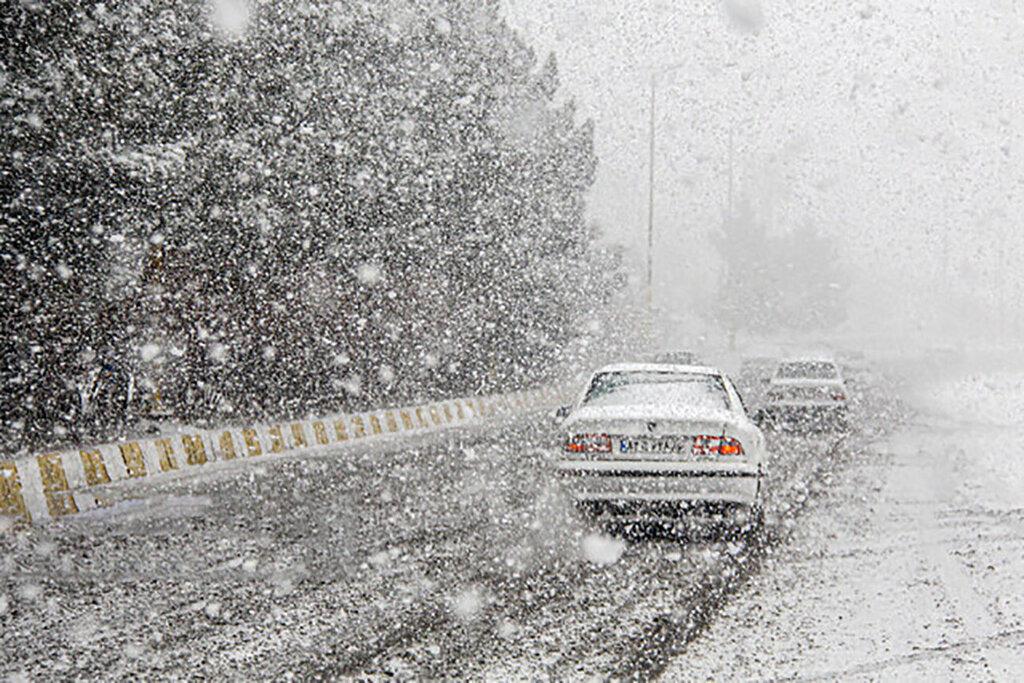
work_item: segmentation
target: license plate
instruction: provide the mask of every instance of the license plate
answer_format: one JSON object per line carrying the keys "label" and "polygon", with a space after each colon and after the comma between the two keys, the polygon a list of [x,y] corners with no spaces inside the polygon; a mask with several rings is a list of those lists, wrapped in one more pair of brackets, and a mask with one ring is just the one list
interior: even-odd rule
{"label": "license plate", "polygon": [[665,437],[647,438],[642,437],[636,438],[620,439],[619,444],[619,453],[689,453],[692,449],[692,439],[683,437]]}

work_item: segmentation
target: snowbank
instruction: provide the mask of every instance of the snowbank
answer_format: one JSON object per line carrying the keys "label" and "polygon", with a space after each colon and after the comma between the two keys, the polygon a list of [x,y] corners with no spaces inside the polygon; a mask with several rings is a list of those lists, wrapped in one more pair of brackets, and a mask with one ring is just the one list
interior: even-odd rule
{"label": "snowbank", "polygon": [[917,385],[911,393],[911,402],[919,411],[923,428],[908,438],[907,448],[930,448],[936,457],[948,459],[962,471],[957,486],[964,505],[1004,510],[1024,507],[1024,416],[1024,371],[988,370],[959,373]]}

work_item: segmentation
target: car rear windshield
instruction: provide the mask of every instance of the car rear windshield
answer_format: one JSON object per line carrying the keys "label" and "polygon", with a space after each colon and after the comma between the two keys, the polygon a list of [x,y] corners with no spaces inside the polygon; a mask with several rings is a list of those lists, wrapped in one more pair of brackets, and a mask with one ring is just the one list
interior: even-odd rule
{"label": "car rear windshield", "polygon": [[713,409],[729,408],[729,398],[720,376],[707,374],[646,371],[601,372],[595,376],[583,401],[583,405],[598,406],[629,405],[675,405]]}
{"label": "car rear windshield", "polygon": [[838,378],[838,371],[834,363],[826,361],[795,361],[780,364],[777,373],[777,377],[784,379],[834,379]]}

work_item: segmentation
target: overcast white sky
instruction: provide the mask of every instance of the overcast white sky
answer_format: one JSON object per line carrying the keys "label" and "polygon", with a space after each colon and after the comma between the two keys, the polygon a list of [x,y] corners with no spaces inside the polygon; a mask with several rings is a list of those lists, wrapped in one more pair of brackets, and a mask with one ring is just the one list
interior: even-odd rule
{"label": "overcast white sky", "polygon": [[1019,276],[1001,270],[1019,260],[1024,170],[1021,133],[1024,122],[1024,6],[1013,0],[762,0],[763,26],[756,35],[740,31],[728,12],[754,0],[624,0],[598,1],[504,0],[508,18],[542,54],[553,49],[558,56],[564,93],[579,102],[581,115],[595,119],[600,167],[590,209],[612,238],[641,253],[646,241],[648,86],[651,71],[681,65],[658,76],[655,274],[659,303],[689,302],[714,289],[716,274],[691,265],[712,256],[705,236],[720,219],[726,196],[728,130],[735,129],[737,187],[770,213],[776,230],[811,221],[840,236],[856,275],[857,320],[872,319],[883,301],[896,319],[933,318],[936,309],[957,313],[1006,300],[996,289],[1019,296]]}

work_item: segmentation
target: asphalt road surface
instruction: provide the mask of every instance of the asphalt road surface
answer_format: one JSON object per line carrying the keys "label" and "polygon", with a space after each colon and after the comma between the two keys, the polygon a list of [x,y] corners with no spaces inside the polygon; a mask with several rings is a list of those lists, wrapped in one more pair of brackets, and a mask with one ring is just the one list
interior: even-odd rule
{"label": "asphalt road surface", "polygon": [[878,437],[902,420],[902,413],[881,382],[861,377],[855,430],[852,434],[773,435],[767,527],[762,535],[730,540],[712,531],[616,536],[577,515],[543,465],[555,433],[542,414],[533,414],[433,436],[394,440],[374,447],[260,462],[142,486],[111,489],[116,505],[23,532],[0,535],[0,673],[29,679],[165,677],[334,679],[352,677],[524,679],[653,678],[686,659],[721,612],[746,599],[744,587],[782,552],[804,517],[851,462],[863,460]]}

